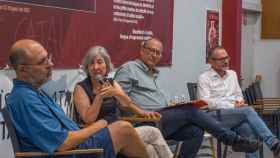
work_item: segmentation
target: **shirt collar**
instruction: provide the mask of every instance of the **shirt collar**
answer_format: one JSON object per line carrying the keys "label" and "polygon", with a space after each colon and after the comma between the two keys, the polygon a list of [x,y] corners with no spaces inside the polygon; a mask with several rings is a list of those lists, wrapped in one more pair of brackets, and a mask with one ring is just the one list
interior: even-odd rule
{"label": "shirt collar", "polygon": [[148,73],[152,72],[154,76],[155,75],[157,77],[159,73],[159,70],[156,68],[155,68],[151,70],[142,60],[138,59],[134,60],[141,66],[142,70],[143,70],[147,73]]}
{"label": "shirt collar", "polygon": [[[213,78],[221,78],[221,76],[212,68],[210,68],[209,72],[210,70],[210,76]],[[228,71],[227,69],[224,77],[225,79],[228,75]]]}
{"label": "shirt collar", "polygon": [[13,79],[13,85],[19,87],[24,87],[32,89],[35,91],[40,91],[41,90],[41,86],[39,89],[34,88],[31,84],[25,81],[16,79]]}
{"label": "shirt collar", "polygon": [[14,79],[13,82],[14,86],[20,86],[24,87],[33,88],[31,84],[22,80]]}

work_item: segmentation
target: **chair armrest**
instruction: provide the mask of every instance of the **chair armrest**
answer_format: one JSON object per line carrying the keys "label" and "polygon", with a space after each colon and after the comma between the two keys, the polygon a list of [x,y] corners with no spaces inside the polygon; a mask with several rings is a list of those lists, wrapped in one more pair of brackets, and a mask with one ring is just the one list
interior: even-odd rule
{"label": "chair armrest", "polygon": [[60,152],[55,152],[52,154],[50,154],[46,152],[16,152],[15,155],[17,157],[28,157],[45,156],[49,156],[54,155],[52,156],[67,155],[71,155],[88,154],[101,154],[103,153],[103,149],[74,149],[76,150],[72,150]]}
{"label": "chair armrest", "polygon": [[120,121],[121,120],[132,122],[159,122],[160,120],[160,118],[151,118],[143,117],[136,115],[132,115],[134,116],[124,117],[119,117]]}

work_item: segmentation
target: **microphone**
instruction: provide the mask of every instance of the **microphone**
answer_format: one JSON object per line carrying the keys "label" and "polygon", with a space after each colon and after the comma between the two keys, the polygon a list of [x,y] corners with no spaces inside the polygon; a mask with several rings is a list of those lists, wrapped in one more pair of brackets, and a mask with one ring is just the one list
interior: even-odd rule
{"label": "microphone", "polygon": [[105,82],[103,77],[101,77],[103,76],[99,74],[95,76],[96,81],[101,85],[103,85]]}
{"label": "microphone", "polygon": [[106,82],[109,82],[113,87],[113,82],[114,84],[113,79],[114,78],[105,78],[101,75],[99,74],[95,76],[96,81],[101,85],[102,85]]}

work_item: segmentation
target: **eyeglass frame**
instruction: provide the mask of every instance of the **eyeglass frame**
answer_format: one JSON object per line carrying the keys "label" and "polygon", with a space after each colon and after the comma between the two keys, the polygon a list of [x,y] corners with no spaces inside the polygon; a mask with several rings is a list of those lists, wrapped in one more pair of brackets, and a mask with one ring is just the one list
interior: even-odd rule
{"label": "eyeglass frame", "polygon": [[[154,48],[149,47],[144,45],[143,48],[148,50],[149,51],[149,55],[154,55],[159,57],[162,56],[162,51],[158,50]],[[152,53],[154,54],[151,54]]]}
{"label": "eyeglass frame", "polygon": [[217,58],[211,58],[212,60],[220,62],[227,60],[229,61],[231,59],[230,56],[225,56],[227,57]]}

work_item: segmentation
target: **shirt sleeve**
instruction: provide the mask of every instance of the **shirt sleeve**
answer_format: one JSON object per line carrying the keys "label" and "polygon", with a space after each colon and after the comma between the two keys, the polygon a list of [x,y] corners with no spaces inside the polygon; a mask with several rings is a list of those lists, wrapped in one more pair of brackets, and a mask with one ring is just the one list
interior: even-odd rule
{"label": "shirt sleeve", "polygon": [[20,122],[20,128],[24,131],[25,135],[35,146],[39,148],[43,151],[45,151],[49,153],[53,153],[61,144],[63,144],[68,135],[68,132],[62,125],[53,113],[48,107],[49,106],[45,104],[35,95],[25,95],[21,106],[16,106],[20,108],[16,110],[19,116]]}
{"label": "shirt sleeve", "polygon": [[243,97],[242,91],[239,84],[236,72],[232,72],[234,73],[233,77],[234,75],[234,83],[235,87],[234,96],[236,96],[236,98],[234,98],[238,101],[240,101],[244,100]]}
{"label": "shirt sleeve", "polygon": [[128,67],[125,67],[124,66],[120,67],[116,72],[115,75],[115,79],[120,85],[126,94],[129,94],[131,91],[133,87],[133,81],[134,81],[131,76],[132,73]]}
{"label": "shirt sleeve", "polygon": [[209,83],[205,77],[200,76],[198,80],[198,98],[204,100],[208,103],[208,107],[211,109],[221,109],[230,108],[234,108],[234,104],[231,102],[225,99],[226,100],[220,99],[216,99],[218,98],[211,97],[210,91],[210,87]]}

